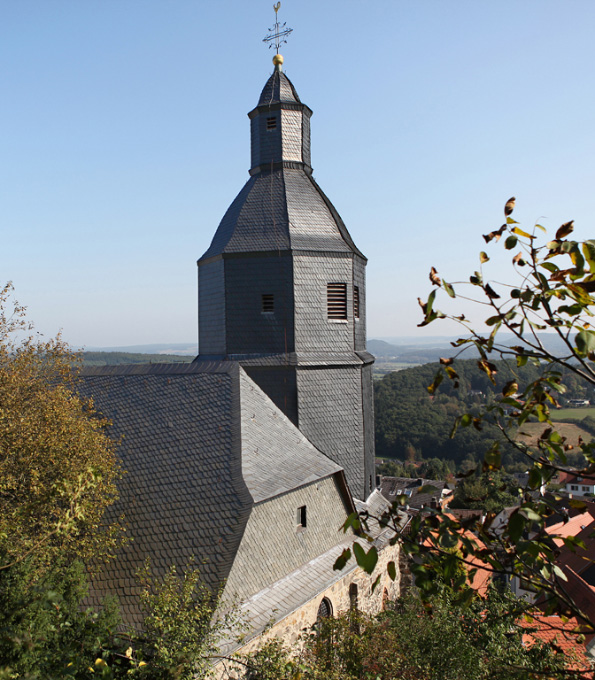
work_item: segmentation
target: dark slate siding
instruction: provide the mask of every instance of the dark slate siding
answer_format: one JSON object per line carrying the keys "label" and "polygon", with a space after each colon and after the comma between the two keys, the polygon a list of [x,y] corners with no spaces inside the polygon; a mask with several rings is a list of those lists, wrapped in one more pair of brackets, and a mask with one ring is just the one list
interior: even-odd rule
{"label": "dark slate siding", "polygon": [[199,265],[201,261],[219,254],[223,252],[230,238],[233,236],[238,218],[247,198],[255,183],[255,178],[251,178],[244,186],[232,203],[226,212],[217,229],[210,246],[200,259]]}
{"label": "dark slate siding", "polygon": [[366,346],[366,297],[365,270],[366,262],[362,258],[355,256],[353,262],[353,284],[359,288],[359,319],[354,321],[354,333],[355,351],[365,350]]}
{"label": "dark slate siding", "polygon": [[[275,111],[266,111],[255,117],[251,120],[251,169],[259,166],[281,161],[283,159],[282,150],[282,134],[281,111],[277,110]],[[271,130],[267,130],[267,117],[275,117],[277,122],[276,128]]]}
{"label": "dark slate siding", "polygon": [[233,234],[227,242],[222,252],[229,253],[256,252],[268,252],[288,249],[290,245],[288,231],[288,220],[283,171],[279,170],[271,173],[262,173],[251,180],[250,191],[244,195],[244,202],[236,218]]}
{"label": "dark slate siding", "polygon": [[219,372],[216,363],[214,373],[204,372],[202,367],[192,364],[179,368],[175,365],[150,365],[142,368],[114,367],[86,370],[83,374],[79,391],[93,397],[96,408],[114,422],[110,432],[121,441],[118,450],[126,473],[119,482],[120,498],[111,511],[113,518],[124,514],[129,541],[93,582],[96,596],[114,593],[118,595],[126,623],[138,625],[141,619],[137,599],[139,590],[134,575],[146,558],[150,558],[155,575],[163,575],[172,564],[182,569],[193,556],[199,562],[207,560],[201,570],[205,582],[213,588],[227,578],[252,507],[252,500],[241,475],[239,368],[231,366],[230,372]]}
{"label": "dark slate siding", "polygon": [[[296,352],[335,351],[343,352],[353,350],[352,277],[352,261],[350,257],[326,257],[322,255],[296,255],[294,257],[295,334]],[[347,289],[348,321],[329,321],[327,311],[327,282],[346,282]]]}
{"label": "dark slate siding", "polygon": [[[225,283],[226,345],[228,354],[269,353],[281,353],[293,350],[293,334],[292,265],[290,256],[273,256],[229,258],[225,259]],[[262,313],[262,294],[274,294],[274,313]]]}
{"label": "dark slate siding", "polygon": [[302,120],[303,129],[302,134],[303,145],[303,149],[302,153],[304,162],[307,166],[311,166],[311,139],[310,116],[306,111],[304,114]]}
{"label": "dark slate siding", "polygon": [[336,367],[324,369],[299,369],[297,373],[299,428],[313,444],[334,461],[345,469],[347,480],[352,493],[358,498],[367,497],[365,479],[362,388],[361,367],[345,368]]}
{"label": "dark slate siding", "polygon": [[244,365],[244,369],[249,376],[267,395],[282,412],[297,426],[298,424],[297,401],[297,384],[295,367],[251,367]]}
{"label": "dark slate siding", "polygon": [[361,375],[362,381],[362,394],[364,438],[365,481],[367,493],[365,497],[372,491],[375,486],[375,452],[374,419],[373,382],[372,373],[372,364],[363,366]]}
{"label": "dark slate siding", "polygon": [[299,103],[300,99],[292,83],[282,70],[276,68],[265,85],[262,91],[259,99],[258,106],[262,106],[282,102]]}
{"label": "dark slate siding", "polygon": [[326,203],[309,176],[301,170],[286,169],[284,173],[285,177],[287,207],[292,250],[343,252],[347,253],[351,252],[351,248],[345,241]]}
{"label": "dark slate siding", "polygon": [[225,300],[224,271],[223,260],[219,259],[205,264],[199,267],[199,352],[204,355],[224,355],[226,350],[225,345],[225,317],[224,310]]}

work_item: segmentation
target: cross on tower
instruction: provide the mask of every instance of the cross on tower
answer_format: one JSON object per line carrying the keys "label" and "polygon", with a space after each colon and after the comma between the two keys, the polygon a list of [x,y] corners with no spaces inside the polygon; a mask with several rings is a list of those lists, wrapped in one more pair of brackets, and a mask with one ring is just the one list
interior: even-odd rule
{"label": "cross on tower", "polygon": [[274,27],[269,29],[269,34],[262,41],[269,44],[269,48],[276,47],[276,53],[279,54],[280,45],[288,42],[285,38],[291,34],[294,29],[286,28],[286,23],[280,25],[278,21],[278,11],[281,5],[280,0],[273,6],[275,13],[275,22]]}

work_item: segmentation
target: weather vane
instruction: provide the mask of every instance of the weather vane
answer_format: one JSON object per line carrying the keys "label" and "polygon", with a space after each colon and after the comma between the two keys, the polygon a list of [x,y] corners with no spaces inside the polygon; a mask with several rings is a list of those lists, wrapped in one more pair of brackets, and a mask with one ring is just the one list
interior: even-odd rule
{"label": "weather vane", "polygon": [[278,11],[281,5],[280,1],[273,5],[275,13],[275,23],[273,28],[269,29],[269,34],[262,41],[269,44],[269,48],[275,47],[277,55],[279,53],[280,44],[287,43],[286,37],[292,33],[293,29],[289,28],[286,28],[286,23],[280,25],[278,19]]}

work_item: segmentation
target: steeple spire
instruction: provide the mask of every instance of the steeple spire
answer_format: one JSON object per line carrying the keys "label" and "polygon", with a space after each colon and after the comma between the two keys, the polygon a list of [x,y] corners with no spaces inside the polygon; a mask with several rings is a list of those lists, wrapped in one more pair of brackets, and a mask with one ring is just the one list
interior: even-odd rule
{"label": "steeple spire", "polygon": [[365,256],[357,249],[337,211],[313,178],[310,156],[310,108],[303,103],[281,67],[283,60],[277,49],[290,30],[276,23],[265,41],[275,45],[274,70],[263,89],[257,105],[249,114],[251,129],[251,177],[226,212],[206,253],[199,259],[199,360],[223,359],[239,361],[245,370],[318,449],[345,468],[349,486],[357,498],[368,498],[374,483],[374,456],[371,357],[366,351],[365,310]]}
{"label": "steeple spire", "polygon": [[280,0],[273,6],[275,13],[275,23],[273,28],[269,29],[269,33],[263,40],[263,42],[268,43],[270,48],[275,47],[276,53],[272,60],[277,70],[282,70],[283,56],[279,54],[279,49],[281,44],[287,43],[286,38],[292,33],[293,29],[286,27],[286,22],[280,25],[278,19],[278,11],[281,5]]}

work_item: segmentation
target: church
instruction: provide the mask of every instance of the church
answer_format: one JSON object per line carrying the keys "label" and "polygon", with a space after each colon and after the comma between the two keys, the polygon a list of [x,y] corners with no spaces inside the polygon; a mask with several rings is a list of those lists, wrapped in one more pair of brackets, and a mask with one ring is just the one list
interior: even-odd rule
{"label": "church", "polygon": [[[111,434],[120,440],[119,451],[125,472],[114,516],[124,515],[129,540],[94,583],[95,595],[117,594],[126,624],[142,624],[135,573],[148,557],[156,574],[164,574],[172,564],[180,570],[193,558],[201,566],[201,576],[212,589],[224,585],[223,600],[239,602],[248,627],[242,649],[254,648],[264,630],[291,642],[318,618],[354,607],[373,612],[398,594],[399,583],[388,578],[386,563],[398,557],[383,531],[376,532],[381,555],[374,575],[368,576],[352,560],[340,571],[332,570],[336,558],[358,538],[340,527],[353,511],[381,512],[386,503],[375,488],[372,357],[366,350],[366,260],[351,238],[339,214],[312,176],[310,141],[310,110],[283,71],[283,57],[276,53],[273,71],[250,114],[251,140],[250,177],[225,214],[199,264],[199,356],[190,364],[154,364],[89,368],[82,372],[81,392],[93,398],[96,408],[112,421]],[[380,575],[380,585],[372,591],[372,582]],[[238,642],[224,651],[238,650]]]}

